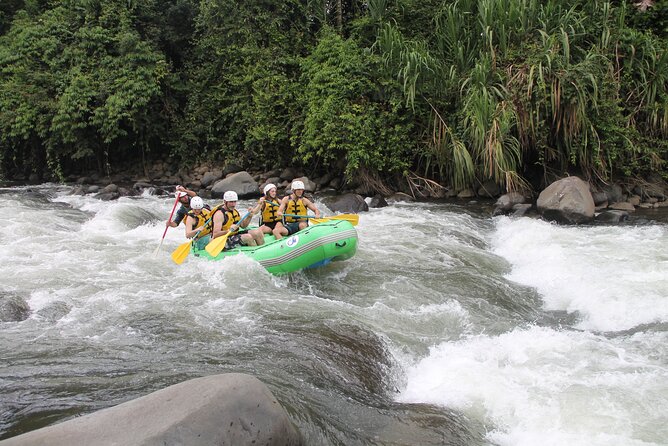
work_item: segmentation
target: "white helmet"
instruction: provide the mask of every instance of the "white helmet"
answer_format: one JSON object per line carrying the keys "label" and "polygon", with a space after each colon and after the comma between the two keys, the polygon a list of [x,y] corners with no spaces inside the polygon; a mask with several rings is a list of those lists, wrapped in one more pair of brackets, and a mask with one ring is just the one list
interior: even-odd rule
{"label": "white helmet", "polygon": [[191,209],[197,210],[199,209],[203,209],[204,205],[204,203],[201,197],[197,196],[194,196],[190,201],[190,205]]}
{"label": "white helmet", "polygon": [[185,192],[179,191],[176,192],[176,197],[179,199],[183,197],[189,195]]}
{"label": "white helmet", "polygon": [[294,192],[294,190],[300,190],[298,189],[304,190],[305,188],[304,184],[303,182],[299,180],[296,180],[292,182],[291,188]]}
{"label": "white helmet", "polygon": [[276,185],[272,183],[270,183],[264,186],[263,193],[266,195],[272,188],[276,188]]}
{"label": "white helmet", "polygon": [[223,196],[223,200],[228,202],[233,201],[238,201],[238,196],[236,192],[232,191],[226,191]]}

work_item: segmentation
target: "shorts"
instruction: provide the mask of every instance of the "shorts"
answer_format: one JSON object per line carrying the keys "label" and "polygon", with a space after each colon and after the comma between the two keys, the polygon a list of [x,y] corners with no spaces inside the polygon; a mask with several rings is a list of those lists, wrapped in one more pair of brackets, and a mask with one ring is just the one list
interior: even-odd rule
{"label": "shorts", "polygon": [[287,223],[286,222],[285,227],[288,231],[288,235],[291,235],[299,231],[299,226],[300,222],[298,221],[296,222]]}
{"label": "shorts", "polygon": [[274,221],[276,222],[271,222],[263,223],[263,226],[267,226],[269,228],[273,230],[278,222],[279,221]]}
{"label": "shorts", "polygon": [[211,240],[211,236],[210,235],[206,235],[197,239],[193,242],[193,247],[198,250],[203,250]]}

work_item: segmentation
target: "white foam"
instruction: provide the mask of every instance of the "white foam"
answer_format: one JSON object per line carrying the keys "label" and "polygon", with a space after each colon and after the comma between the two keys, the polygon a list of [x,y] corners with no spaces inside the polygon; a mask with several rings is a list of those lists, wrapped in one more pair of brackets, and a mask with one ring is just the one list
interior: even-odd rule
{"label": "white foam", "polygon": [[[628,344],[617,343],[588,333],[555,331],[550,329],[534,327],[526,330],[520,329],[495,337],[477,336],[457,342],[443,343],[430,349],[429,355],[407,369],[407,386],[398,399],[405,402],[430,403],[457,409],[488,421],[494,425],[487,438],[501,446],[566,445],[660,445],[667,438],[666,417],[668,410],[668,369],[639,350],[631,350]],[[666,341],[666,334],[644,334],[661,338],[651,342]]]}
{"label": "white foam", "polygon": [[496,230],[492,237],[492,245],[495,253],[507,259],[512,266],[512,271],[506,278],[535,288],[543,296],[545,309],[578,312],[582,318],[579,328],[608,331],[624,330],[643,324],[668,321],[668,235],[666,226],[627,227],[564,227],[529,218],[511,219],[503,217],[496,220]]}

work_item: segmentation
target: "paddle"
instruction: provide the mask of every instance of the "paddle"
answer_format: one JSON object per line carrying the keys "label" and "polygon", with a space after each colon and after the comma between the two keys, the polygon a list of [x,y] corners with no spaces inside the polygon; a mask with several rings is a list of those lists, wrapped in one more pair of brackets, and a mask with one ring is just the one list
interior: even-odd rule
{"label": "paddle", "polygon": [[160,250],[164,240],[166,233],[169,228],[169,223],[171,222],[172,218],[173,215],[180,198],[178,193],[177,193],[173,208],[172,209],[170,214],[168,220],[159,245],[157,248],[154,253],[155,258],[158,254]]}
{"label": "paddle", "polygon": [[[227,233],[221,236],[214,239],[208,243],[205,249],[212,257],[217,257],[220,252],[224,249],[226,242],[228,238],[233,232],[229,231]],[[245,220],[250,213],[249,211],[239,220],[239,224]]]}
{"label": "paddle", "polygon": [[359,219],[359,214],[341,214],[333,216],[327,217],[317,218],[313,216],[303,216],[291,214],[282,214],[285,216],[305,219],[309,219],[315,224],[323,223],[332,220],[345,220],[350,222],[354,226],[358,225]]}
{"label": "paddle", "polygon": [[[197,240],[198,236],[201,231],[198,231],[193,237],[191,241],[186,242],[180,245],[177,249],[172,252],[171,257],[175,263],[180,265],[185,260],[189,253],[191,249],[191,247],[195,240]],[[207,220],[203,226],[207,225],[212,221],[212,217]]]}

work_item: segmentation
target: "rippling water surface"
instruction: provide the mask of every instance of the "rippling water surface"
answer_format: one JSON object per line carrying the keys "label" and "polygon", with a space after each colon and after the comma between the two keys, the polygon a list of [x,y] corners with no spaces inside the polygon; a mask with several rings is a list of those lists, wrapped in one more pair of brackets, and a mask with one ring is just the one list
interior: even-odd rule
{"label": "rippling water surface", "polygon": [[234,257],[216,263],[192,258],[177,267],[168,256],[183,240],[182,228],[170,229],[159,256],[153,257],[173,201],[168,197],[144,196],[103,203],[89,196],[70,196],[66,186],[0,189],[0,210],[6,217],[0,239],[0,439],[132,399],[183,380],[216,373],[239,372],[254,374],[269,386],[311,445],[668,445],[668,225],[661,223],[619,226],[562,227],[529,218],[490,218],[454,204],[399,203],[362,214],[358,227],[360,247],[355,258],[322,268],[276,278],[245,257]]}

